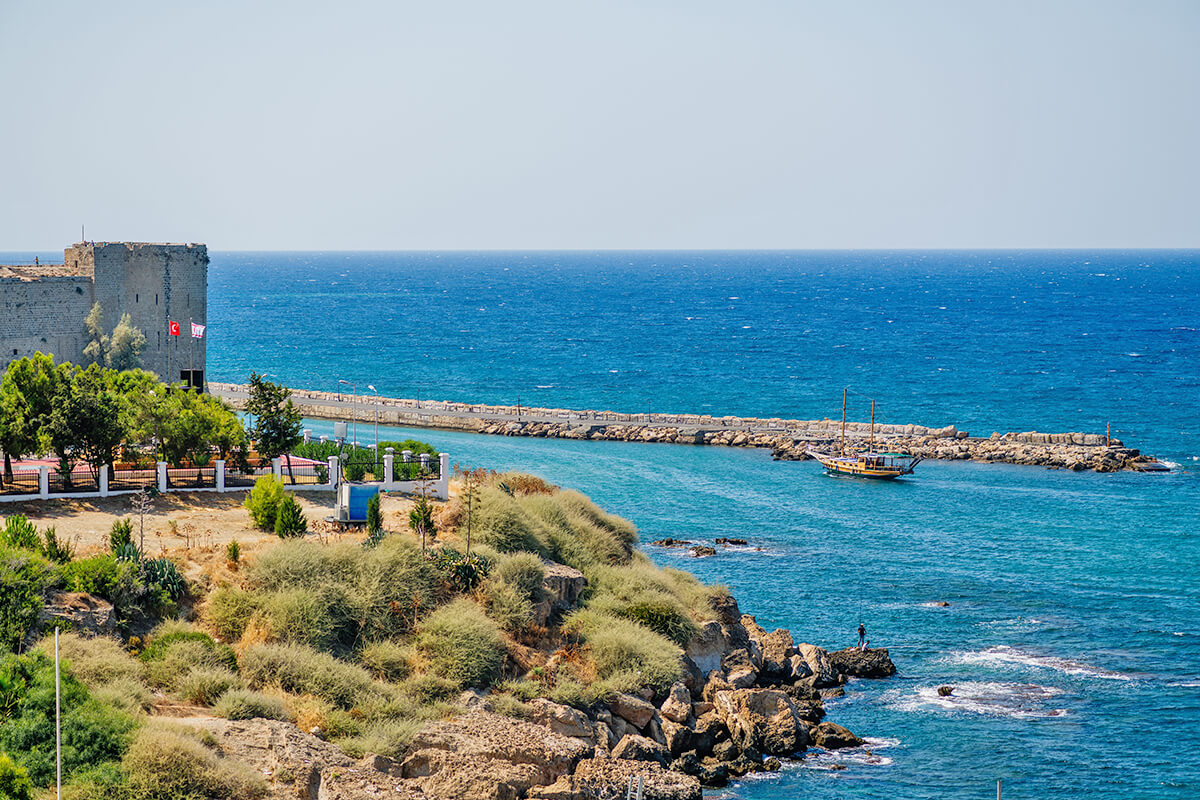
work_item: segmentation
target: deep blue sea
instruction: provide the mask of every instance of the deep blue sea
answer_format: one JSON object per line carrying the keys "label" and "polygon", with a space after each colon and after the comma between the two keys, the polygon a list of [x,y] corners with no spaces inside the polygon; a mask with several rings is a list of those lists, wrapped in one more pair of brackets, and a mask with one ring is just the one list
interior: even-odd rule
{"label": "deep blue sea", "polygon": [[[851,645],[862,621],[873,644],[889,647],[901,673],[890,680],[852,682],[845,697],[828,703],[829,717],[870,739],[866,750],[820,753],[730,788],[728,796],[757,800],[792,798],[991,798],[1002,779],[1005,798],[1200,798],[1200,251],[993,252],[213,253],[210,271],[209,379],[243,382],[253,369],[295,386],[337,391],[339,378],[395,396],[631,411],[688,411],[806,418],[837,417],[843,385],[853,388],[851,417],[866,420],[872,396],[883,421],[957,426],[979,436],[1007,430],[1105,431],[1180,466],[1170,475],[1072,473],[1014,466],[924,462],[911,480],[880,483],[825,477],[813,463],[775,463],[765,451],[490,437],[428,431],[413,432],[467,465],[526,470],[580,490],[639,525],[643,539],[736,536],[752,543],[702,560],[648,546],[653,558],[730,586],[746,612],[829,649]],[[956,686],[952,698],[937,697],[942,684]]]}

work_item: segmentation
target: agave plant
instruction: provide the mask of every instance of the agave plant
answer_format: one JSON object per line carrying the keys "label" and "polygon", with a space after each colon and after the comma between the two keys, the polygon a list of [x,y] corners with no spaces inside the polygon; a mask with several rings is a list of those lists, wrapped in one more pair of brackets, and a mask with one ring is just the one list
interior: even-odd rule
{"label": "agave plant", "polygon": [[164,556],[147,560],[142,565],[143,576],[147,584],[156,585],[165,590],[172,600],[177,600],[186,591],[186,582],[175,564]]}
{"label": "agave plant", "polygon": [[114,555],[119,562],[139,562],[142,555],[135,544],[131,542],[124,542],[117,547],[114,551]]}

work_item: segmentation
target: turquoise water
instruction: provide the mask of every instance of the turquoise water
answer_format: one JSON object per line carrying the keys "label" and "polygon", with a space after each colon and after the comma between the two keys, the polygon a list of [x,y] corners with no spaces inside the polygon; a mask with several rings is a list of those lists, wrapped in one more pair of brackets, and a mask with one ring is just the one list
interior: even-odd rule
{"label": "turquoise water", "polygon": [[[829,703],[830,716],[871,740],[870,750],[817,754],[729,790],[747,800],[790,798],[987,798],[1002,778],[1006,797],[1190,798],[1200,796],[1200,477],[1200,397],[1200,254],[1194,251],[1064,252],[673,253],[213,253],[210,273],[209,378],[241,382],[254,369],[296,386],[336,391],[340,378],[386,395],[632,411],[688,411],[798,417],[836,416],[843,385],[856,390],[850,416],[865,419],[875,396],[883,421],[951,424],[984,436],[994,430],[1104,430],[1184,467],[1169,476],[1077,474],[1007,466],[924,462],[911,481],[876,483],[826,477],[811,463],[773,463],[763,451],[502,438],[426,431],[383,431],[429,440],[464,464],[530,471],[582,491],[638,524],[644,539],[735,536],[752,543],[704,560],[650,547],[652,557],[730,586],[747,612],[829,648],[852,645],[860,621],[874,645],[889,646],[901,673],[890,680],[850,683],[846,697]],[[936,698],[941,684],[958,687],[950,701]]]}

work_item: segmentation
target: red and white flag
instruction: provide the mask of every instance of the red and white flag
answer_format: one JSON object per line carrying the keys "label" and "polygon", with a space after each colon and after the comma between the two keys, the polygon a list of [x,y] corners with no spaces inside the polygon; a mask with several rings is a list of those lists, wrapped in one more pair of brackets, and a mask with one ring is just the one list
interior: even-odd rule
{"label": "red and white flag", "polygon": [[176,336],[180,336],[180,326],[178,322],[174,321],[169,321],[169,335]]}
{"label": "red and white flag", "polygon": [[206,327],[207,326],[194,323],[191,323],[191,336],[194,338],[203,338]]}

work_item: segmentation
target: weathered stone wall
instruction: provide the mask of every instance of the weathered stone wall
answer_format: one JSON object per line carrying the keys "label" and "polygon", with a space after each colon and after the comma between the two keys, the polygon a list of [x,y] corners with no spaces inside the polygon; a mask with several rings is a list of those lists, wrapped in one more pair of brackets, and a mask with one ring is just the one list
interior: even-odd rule
{"label": "weathered stone wall", "polygon": [[[0,367],[36,351],[53,353],[57,361],[83,361],[82,350],[86,343],[83,321],[95,301],[101,304],[105,331],[111,331],[124,313],[129,313],[132,322],[148,339],[142,357],[144,367],[167,379],[179,380],[183,369],[206,370],[206,339],[191,339],[189,322],[207,324],[207,248],[204,244],[79,243],[65,250],[62,271],[76,275],[21,279],[0,277],[4,313],[0,320]],[[167,334],[170,319],[180,323],[181,335],[173,338]]]}
{"label": "weathered stone wall", "polygon": [[93,287],[91,277],[52,276],[31,280],[0,278],[0,372],[13,361],[39,352],[54,353],[57,360],[80,361],[84,344],[83,321],[92,305]]}

